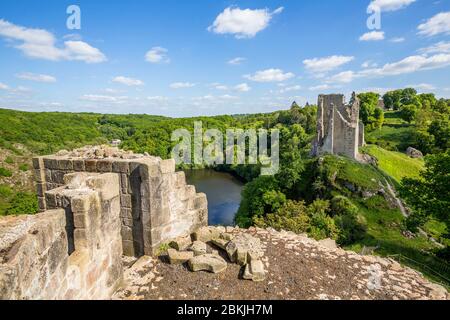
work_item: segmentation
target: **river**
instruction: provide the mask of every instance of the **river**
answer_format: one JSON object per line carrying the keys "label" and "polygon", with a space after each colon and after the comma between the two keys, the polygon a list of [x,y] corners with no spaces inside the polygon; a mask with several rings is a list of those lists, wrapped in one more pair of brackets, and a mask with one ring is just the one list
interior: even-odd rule
{"label": "river", "polygon": [[193,185],[196,187],[197,192],[202,192],[206,194],[208,199],[209,225],[234,226],[234,219],[239,207],[241,200],[241,192],[244,184],[230,174],[207,169],[203,169],[201,170],[187,170],[185,171],[188,184]]}

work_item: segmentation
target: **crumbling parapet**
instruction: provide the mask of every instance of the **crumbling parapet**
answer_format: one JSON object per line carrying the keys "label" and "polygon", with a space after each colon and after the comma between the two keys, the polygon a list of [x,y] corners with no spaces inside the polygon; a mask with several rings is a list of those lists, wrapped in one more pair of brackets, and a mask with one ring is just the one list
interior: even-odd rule
{"label": "crumbling parapet", "polygon": [[345,104],[345,97],[341,94],[319,95],[318,102],[317,127],[317,135],[313,145],[312,155],[317,156],[327,153],[347,156],[356,160],[360,160],[359,147],[364,146],[364,125],[359,119],[360,103],[354,92],[352,98],[349,104]]}
{"label": "crumbling parapet", "polygon": [[151,255],[158,250],[160,245],[170,239],[191,233],[198,228],[207,224],[208,217],[206,195],[196,193],[195,187],[187,185],[184,172],[175,172],[175,160],[165,160],[147,155],[134,154],[113,147],[86,147],[69,152],[61,151],[55,155],[33,158],[39,203],[41,211],[54,207],[52,200],[46,192],[65,186],[64,176],[72,172],[113,173],[118,177],[120,188],[120,213],[122,242],[124,254],[130,256]]}
{"label": "crumbling parapet", "polygon": [[90,174],[76,173],[65,176],[68,185],[46,192],[47,203],[49,207],[60,208],[43,212],[33,216],[6,217],[0,220],[0,299],[108,299],[122,282],[123,275],[121,230],[121,223],[119,214],[120,204],[118,176],[111,174]]}

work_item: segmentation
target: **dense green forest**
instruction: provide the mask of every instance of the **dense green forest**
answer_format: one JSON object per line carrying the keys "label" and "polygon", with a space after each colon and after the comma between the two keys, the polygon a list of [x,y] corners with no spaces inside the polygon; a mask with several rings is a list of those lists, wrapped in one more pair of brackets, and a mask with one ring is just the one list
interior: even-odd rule
{"label": "dense green forest", "polygon": [[[361,118],[366,128],[366,140],[370,144],[361,150],[375,158],[378,165],[361,164],[346,158],[328,155],[320,158],[310,158],[311,143],[316,132],[316,106],[310,105],[300,107],[295,104],[288,110],[264,114],[185,118],[177,119],[144,115],[116,115],[53,113],[31,113],[0,109],[0,148],[20,157],[26,157],[23,147],[32,154],[49,154],[62,149],[70,149],[88,144],[101,144],[116,139],[122,140],[121,148],[168,158],[174,143],[170,140],[173,130],[184,128],[193,131],[194,121],[202,121],[204,129],[215,128],[224,132],[228,128],[263,128],[280,130],[280,171],[274,176],[260,176],[259,165],[215,166],[216,170],[231,172],[246,182],[241,205],[236,217],[236,223],[244,227],[254,225],[305,233],[317,239],[332,238],[345,247],[360,251],[364,248],[376,248],[376,253],[386,255],[402,254],[420,264],[415,267],[434,277],[422,265],[432,266],[449,279],[450,273],[448,268],[449,254],[450,171],[449,164],[450,128],[449,120],[450,100],[438,99],[432,94],[418,94],[413,88],[388,92],[382,97],[376,93],[363,93],[358,95],[361,101]],[[6,185],[0,185],[0,211],[4,214],[31,213],[36,210],[30,190],[16,190]],[[388,185],[398,190],[412,211],[407,219],[379,189],[388,190]],[[426,155],[425,159],[412,159],[404,154],[407,147],[417,148]],[[0,175],[6,178],[11,175],[11,163],[0,163]],[[417,230],[432,236],[441,246],[436,246]],[[380,99],[389,111],[380,108]]]}

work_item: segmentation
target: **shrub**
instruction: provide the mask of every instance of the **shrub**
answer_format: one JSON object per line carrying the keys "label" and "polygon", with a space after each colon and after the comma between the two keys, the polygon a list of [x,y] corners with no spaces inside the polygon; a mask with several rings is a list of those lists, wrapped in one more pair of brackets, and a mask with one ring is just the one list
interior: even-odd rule
{"label": "shrub", "polygon": [[319,213],[315,213],[311,218],[309,233],[310,236],[317,240],[325,239],[326,238],[337,239],[339,235],[339,230],[335,224],[335,221],[329,216],[325,214]]}
{"label": "shrub", "polygon": [[28,164],[22,164],[19,166],[19,170],[24,171],[24,172],[29,170],[29,168]]}
{"label": "shrub", "polygon": [[6,215],[27,214],[33,214],[38,212],[38,203],[37,198],[34,194],[30,193],[23,192],[19,192],[13,197],[11,201],[10,206],[6,211]]}
{"label": "shrub", "polygon": [[358,209],[347,197],[338,195],[340,196],[335,196],[331,201],[331,214],[334,216],[338,215],[351,214],[357,214],[358,210]]}
{"label": "shrub", "polygon": [[303,201],[300,202],[289,200],[275,213],[270,213],[263,217],[254,217],[253,221],[256,226],[264,228],[271,227],[277,230],[287,230],[292,231],[296,233],[303,233],[308,231],[310,218],[307,214],[307,209]]}
{"label": "shrub", "polygon": [[10,177],[12,176],[12,172],[9,170],[5,168],[1,167],[0,168],[0,177]]}
{"label": "shrub", "polygon": [[364,238],[367,230],[367,228],[364,222],[357,214],[348,212],[346,213],[335,217],[335,224],[339,227],[340,231],[337,242],[342,245],[348,245],[360,240]]}

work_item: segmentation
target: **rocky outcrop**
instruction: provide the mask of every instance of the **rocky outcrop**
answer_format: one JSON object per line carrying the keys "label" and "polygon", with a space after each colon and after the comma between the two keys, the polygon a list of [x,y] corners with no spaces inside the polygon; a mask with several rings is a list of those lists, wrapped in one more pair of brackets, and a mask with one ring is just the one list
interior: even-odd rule
{"label": "rocky outcrop", "polygon": [[420,151],[412,147],[408,147],[406,153],[409,157],[414,158],[423,158],[423,153]]}

